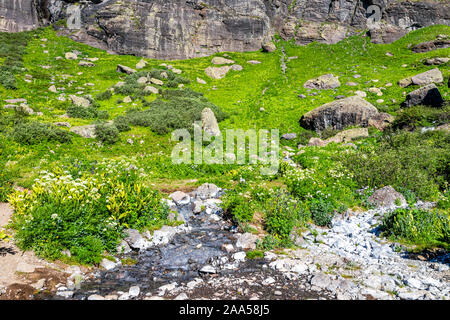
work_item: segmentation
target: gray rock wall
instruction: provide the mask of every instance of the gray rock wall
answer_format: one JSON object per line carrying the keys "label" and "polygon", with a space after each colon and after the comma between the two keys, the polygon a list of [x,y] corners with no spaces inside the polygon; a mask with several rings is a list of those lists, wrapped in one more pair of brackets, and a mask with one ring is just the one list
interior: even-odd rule
{"label": "gray rock wall", "polygon": [[[211,55],[216,52],[227,51],[248,51],[259,50],[262,43],[279,33],[283,39],[294,39],[299,44],[306,44],[315,41],[327,43],[335,43],[353,34],[370,29],[373,42],[380,43],[394,41],[410,30],[434,24],[450,24],[450,1],[430,2],[402,2],[395,0],[192,0],[88,0],[81,1],[69,0],[0,0],[0,26],[3,30],[12,32],[26,30],[49,22],[65,21],[66,26],[60,31],[69,35],[74,39],[115,53],[128,54],[165,59],[180,59]],[[381,24],[368,24],[369,14],[366,9],[374,3],[380,7],[383,20]]]}
{"label": "gray rock wall", "polygon": [[0,31],[5,32],[19,32],[33,29],[39,26],[38,14],[34,4],[34,0],[0,0]]}

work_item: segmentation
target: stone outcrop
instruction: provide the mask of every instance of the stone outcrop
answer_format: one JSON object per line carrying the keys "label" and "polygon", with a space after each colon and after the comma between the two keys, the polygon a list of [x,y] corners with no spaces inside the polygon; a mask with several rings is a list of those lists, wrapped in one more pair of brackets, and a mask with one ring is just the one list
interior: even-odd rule
{"label": "stone outcrop", "polygon": [[424,85],[428,85],[434,83],[442,83],[443,81],[443,76],[440,70],[436,68],[435,68],[422,73],[415,76],[411,77],[412,84],[417,85],[423,86]]}
{"label": "stone outcrop", "polygon": [[391,186],[387,186],[377,190],[368,198],[369,203],[374,205],[378,207],[385,207],[404,206],[406,205],[406,201],[403,195],[395,190]]}
{"label": "stone outcrop", "polygon": [[[305,44],[315,41],[326,43],[335,43],[364,29],[369,29],[373,42],[392,42],[411,30],[435,24],[450,24],[448,2],[380,0],[372,1],[303,0],[299,1],[285,0],[188,0],[88,0],[77,2],[73,0],[0,0],[0,29],[10,32],[26,30],[50,23],[66,21],[54,26],[75,40],[119,54],[131,54],[162,59],[180,59],[211,55],[217,52],[230,51],[254,51],[263,48],[274,49],[266,46],[275,33],[287,40],[294,39],[297,44]],[[379,6],[382,21],[374,22],[373,15],[366,10],[371,5]]]}
{"label": "stone outcrop", "polygon": [[330,127],[337,130],[341,130],[348,126],[357,125],[364,127],[368,126],[369,119],[378,114],[378,110],[370,103],[358,96],[354,96],[343,99],[340,99],[323,105],[303,115],[300,121],[300,125],[304,128],[320,132]]}
{"label": "stone outcrop", "polygon": [[340,86],[341,84],[338,78],[331,74],[326,74],[314,79],[309,80],[304,84],[304,88],[310,89],[323,90],[334,89]]}
{"label": "stone outcrop", "polygon": [[42,18],[40,18],[39,13],[35,5],[36,1],[32,0],[0,0],[0,32],[16,32],[27,31],[39,27],[42,21]]}
{"label": "stone outcrop", "polygon": [[434,40],[427,42],[421,43],[417,45],[412,48],[412,51],[416,53],[420,53],[427,52],[439,49],[443,49],[448,48],[450,47],[450,38],[445,35],[441,35],[443,36],[439,36]]}
{"label": "stone outcrop", "polygon": [[369,127],[373,127],[381,131],[382,131],[386,128],[391,124],[392,124],[395,119],[393,116],[387,113],[378,113],[378,114],[370,118],[368,122]]}
{"label": "stone outcrop", "polygon": [[227,74],[232,68],[231,66],[225,66],[221,67],[209,67],[205,69],[205,73],[210,77],[217,80],[224,78]]}
{"label": "stone outcrop", "polygon": [[440,107],[444,102],[441,94],[439,90],[434,83],[429,85],[425,86],[411,92],[407,96],[405,102],[403,102],[402,107],[411,107],[417,105],[424,105],[436,107]]}

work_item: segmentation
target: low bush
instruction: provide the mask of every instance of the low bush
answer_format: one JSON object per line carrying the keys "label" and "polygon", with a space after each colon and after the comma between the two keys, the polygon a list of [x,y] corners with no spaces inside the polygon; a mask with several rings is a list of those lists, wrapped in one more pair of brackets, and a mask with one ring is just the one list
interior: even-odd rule
{"label": "low bush", "polygon": [[17,89],[16,79],[15,75],[22,71],[23,65],[22,57],[25,52],[28,41],[30,37],[30,32],[11,33],[1,32],[0,35],[0,58],[4,59],[3,63],[0,67],[0,82],[6,89],[10,89],[12,90]]}
{"label": "low bush", "polygon": [[119,131],[114,124],[106,124],[102,123],[95,126],[95,130],[96,138],[100,141],[105,144],[115,144],[119,139]]}
{"label": "low bush", "polygon": [[[354,193],[356,189],[356,184],[353,178],[353,174],[339,163],[335,163],[316,160],[312,163],[307,164],[303,163],[304,168],[290,168],[284,173],[285,182],[290,193],[301,200],[306,201],[314,199],[327,199],[334,202],[336,205],[343,204],[351,205],[355,200]],[[305,153],[303,159],[308,158],[308,153]]]}
{"label": "low bush", "polygon": [[143,185],[140,181],[140,171],[132,163],[112,161],[87,165],[88,170],[80,173],[80,167],[78,171],[80,177],[74,178],[69,171],[62,171],[57,167],[59,174],[44,172],[35,182],[30,191],[17,191],[9,196],[9,201],[15,210],[14,220],[12,226],[16,232],[16,239],[19,246],[25,250],[33,249],[39,256],[50,259],[59,259],[63,257],[62,251],[69,250],[73,260],[81,263],[92,264],[98,264],[106,253],[115,253],[119,241],[124,235],[122,231],[126,228],[133,228],[141,230],[159,225],[167,219],[169,211],[160,194]]}
{"label": "low bush", "polygon": [[416,209],[399,209],[391,213],[386,214],[383,219],[381,229],[384,235],[398,240],[402,240],[412,244],[427,245],[442,245],[450,249],[450,216],[448,212],[445,212],[436,210],[432,211]]}
{"label": "low bush", "polygon": [[15,126],[12,133],[12,138],[17,142],[23,144],[32,145],[37,144],[48,141],[50,142],[69,143],[73,140],[69,132],[58,128],[50,124],[38,122],[38,121],[29,122],[21,123]]}
{"label": "low bush", "polygon": [[425,133],[415,132],[408,132],[386,133],[381,136],[373,143],[360,146],[357,151],[344,155],[343,163],[351,172],[360,187],[378,188],[389,185],[398,190],[405,189],[409,190],[422,200],[436,200],[441,192],[448,188],[450,168],[450,135],[442,131],[430,131]]}
{"label": "low bush", "polygon": [[255,207],[251,202],[251,198],[249,194],[244,194],[236,191],[229,190],[222,199],[222,208],[227,216],[231,217],[235,222],[239,223],[243,223],[251,221],[253,219]]}
{"label": "low bush", "polygon": [[130,131],[131,129],[130,125],[130,120],[125,116],[118,116],[118,117],[114,119],[114,124],[118,130],[119,132],[123,132]]}

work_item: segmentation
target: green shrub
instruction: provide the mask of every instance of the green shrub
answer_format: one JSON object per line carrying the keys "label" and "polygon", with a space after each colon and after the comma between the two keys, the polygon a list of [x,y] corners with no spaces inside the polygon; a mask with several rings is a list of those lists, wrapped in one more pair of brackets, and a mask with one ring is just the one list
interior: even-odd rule
{"label": "green shrub", "polygon": [[290,168],[284,173],[285,182],[290,193],[301,200],[308,201],[315,198],[327,198],[337,203],[345,204],[349,205],[355,202],[355,198],[356,184],[353,178],[353,174],[338,162],[316,160],[311,163],[306,163],[310,154],[307,152],[301,155],[300,163],[306,168]]}
{"label": "green shrub", "polygon": [[38,144],[42,142],[50,141],[54,141],[62,143],[70,143],[72,138],[69,132],[55,127],[52,125],[35,121],[24,123],[17,124],[14,129],[12,133],[12,138],[18,143],[31,145]]}
{"label": "green shrub", "polygon": [[103,101],[108,100],[112,97],[112,92],[109,90],[107,90],[103,92],[96,95],[95,99],[99,101]]}
{"label": "green shrub", "polygon": [[331,128],[333,127],[329,127],[322,131],[321,134],[321,139],[325,140],[334,136],[341,131]]}
{"label": "green shrub", "polygon": [[298,142],[303,145],[308,145],[311,138],[316,137],[318,137],[318,135],[317,133],[313,131],[305,130],[306,131],[302,131],[299,135],[298,133]]}
{"label": "green shrub", "polygon": [[390,213],[389,213],[384,216],[381,229],[384,235],[392,238],[406,241],[414,244],[429,245],[443,245],[446,247],[450,247],[450,216],[448,212],[441,212],[436,210],[432,211],[415,209],[399,209]]}
{"label": "green shrub", "polygon": [[25,52],[28,41],[30,37],[31,32],[10,33],[4,32],[0,32],[0,58],[4,58],[3,65],[0,66],[0,82],[6,89],[10,89],[12,90],[17,89],[15,75],[22,71],[23,65],[22,57]]}
{"label": "green shrub", "polygon": [[105,144],[115,144],[119,139],[119,131],[114,124],[97,124],[95,127],[95,133],[98,140]]}
{"label": "green shrub", "polygon": [[446,190],[441,194],[440,198],[437,203],[437,206],[436,206],[438,209],[447,210],[447,211],[450,210],[450,198],[448,195],[448,190]]}
{"label": "green shrub", "polygon": [[115,253],[118,244],[124,235],[122,230],[129,228],[143,230],[159,225],[168,218],[169,208],[163,203],[161,195],[145,186],[139,181],[139,171],[133,164],[122,161],[109,161],[96,164],[85,165],[86,171],[76,162],[74,166],[79,174],[78,178],[74,178],[67,170],[63,172],[58,168],[59,174],[44,172],[35,182],[30,191],[17,191],[9,196],[9,201],[15,210],[14,220],[12,225],[16,232],[16,239],[19,246],[25,250],[33,249],[39,256],[50,259],[58,259],[62,257],[62,251],[69,250],[73,260],[81,263],[98,264],[106,253]]}
{"label": "green shrub", "polygon": [[114,124],[119,131],[120,132],[124,132],[132,130],[129,124],[130,123],[129,119],[125,116],[118,116],[118,117],[114,119]]}
{"label": "green shrub", "polygon": [[393,129],[404,129],[411,130],[423,127],[427,127],[436,126],[450,122],[450,104],[446,103],[442,108],[437,108],[422,106],[415,106],[408,108],[402,109],[398,114],[393,124],[392,125]]}
{"label": "green shrub", "polygon": [[257,244],[257,248],[268,251],[273,249],[282,247],[281,241],[279,239],[272,235],[268,235],[264,237],[263,240],[258,240],[256,246]]}
{"label": "green shrub", "polygon": [[334,206],[332,202],[328,200],[321,199],[315,199],[310,202],[309,207],[314,224],[324,227],[331,227],[332,220],[335,212]]}
{"label": "green shrub", "polygon": [[9,89],[13,90],[17,89],[16,84],[16,79],[14,74],[3,67],[0,67],[0,82],[4,87],[5,89]]}
{"label": "green shrub", "polygon": [[257,259],[264,258],[264,252],[260,250],[254,250],[252,251],[248,251],[246,254],[247,259]]}
{"label": "green shrub", "polygon": [[449,178],[450,134],[440,131],[433,131],[422,134],[418,132],[388,132],[377,138],[376,142],[357,149],[358,151],[345,155],[344,164],[352,173],[359,187],[379,188],[390,184],[394,189],[408,189],[423,200],[436,200],[440,191],[447,189]]}

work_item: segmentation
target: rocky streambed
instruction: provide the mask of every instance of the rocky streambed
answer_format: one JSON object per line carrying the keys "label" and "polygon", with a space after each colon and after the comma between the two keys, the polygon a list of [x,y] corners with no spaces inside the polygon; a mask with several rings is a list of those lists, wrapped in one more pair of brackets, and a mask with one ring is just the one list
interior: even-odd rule
{"label": "rocky streambed", "polygon": [[[129,237],[122,244],[123,254],[115,261],[103,260],[103,269],[90,274],[83,274],[75,268],[65,285],[57,286],[56,294],[39,296],[44,299],[119,300],[142,299],[148,300],[165,299],[243,299],[247,300],[270,299],[381,299],[385,300],[450,299],[450,255],[445,252],[434,257],[420,260],[410,255],[397,244],[391,243],[379,237],[378,225],[380,216],[394,207],[382,207],[365,212],[355,213],[350,212],[334,219],[332,228],[326,229],[311,226],[310,230],[294,239],[298,247],[280,252],[265,252],[263,259],[247,259],[246,251],[255,249],[256,235],[238,233],[236,227],[223,218],[219,199],[222,191],[215,186],[205,184],[191,194],[179,192],[172,194],[169,203],[184,223],[177,227],[165,227],[160,230],[142,235],[133,230],[129,230]],[[430,204],[418,203],[423,207]],[[128,266],[127,261],[134,261]]]}

